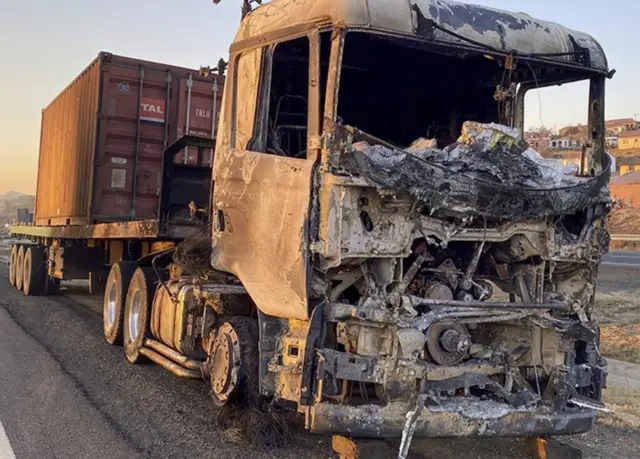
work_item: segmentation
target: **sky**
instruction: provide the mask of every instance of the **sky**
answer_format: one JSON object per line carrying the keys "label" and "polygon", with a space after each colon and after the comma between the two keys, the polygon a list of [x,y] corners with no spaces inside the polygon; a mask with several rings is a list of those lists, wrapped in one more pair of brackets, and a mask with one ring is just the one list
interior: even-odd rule
{"label": "sky", "polygon": [[[197,69],[202,65],[215,65],[220,57],[227,58],[229,46],[239,23],[241,0],[224,0],[217,6],[210,0],[28,0],[0,2],[0,194],[9,190],[34,193],[36,182],[41,110],[102,51]],[[522,11],[541,19],[550,20],[595,36],[607,52],[610,67],[618,71],[607,87],[606,116],[612,118],[640,116],[640,93],[637,89],[637,80],[640,70],[635,33],[640,15],[640,2],[632,0],[611,0],[605,3],[600,0],[476,0],[469,2],[512,11]],[[568,124],[586,123],[588,84],[575,83],[565,86],[534,91],[527,96],[525,126],[561,127]]]}

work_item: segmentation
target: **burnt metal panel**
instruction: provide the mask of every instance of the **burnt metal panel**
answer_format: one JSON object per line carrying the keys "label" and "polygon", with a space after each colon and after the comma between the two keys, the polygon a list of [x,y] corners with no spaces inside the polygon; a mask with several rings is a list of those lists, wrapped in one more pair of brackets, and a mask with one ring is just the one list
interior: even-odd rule
{"label": "burnt metal panel", "polygon": [[449,0],[324,0],[277,0],[259,6],[242,21],[231,49],[236,50],[270,39],[284,29],[294,29],[312,25],[332,25],[354,30],[367,30],[389,34],[417,37],[450,45],[486,50],[490,48],[506,54],[518,54],[524,56],[532,54],[546,54],[553,61],[563,64],[576,65],[605,73],[609,70],[607,60],[601,45],[588,34],[573,30],[550,21],[540,20],[523,13],[516,13]]}
{"label": "burnt metal panel", "polygon": [[214,175],[214,211],[216,215],[214,228],[212,264],[215,268],[234,273],[242,282],[253,300],[262,312],[271,316],[304,320],[309,319],[307,274],[308,264],[308,212],[311,195],[311,180],[314,161],[290,158],[261,153],[223,148],[217,148]]}

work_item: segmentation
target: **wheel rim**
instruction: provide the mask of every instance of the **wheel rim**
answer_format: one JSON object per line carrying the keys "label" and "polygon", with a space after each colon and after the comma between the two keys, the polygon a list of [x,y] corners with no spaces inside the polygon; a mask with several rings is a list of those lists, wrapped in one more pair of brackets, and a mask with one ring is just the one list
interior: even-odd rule
{"label": "wheel rim", "polygon": [[136,290],[131,300],[129,316],[128,315],[129,329],[129,334],[131,341],[137,340],[139,334],[140,310],[140,291]]}
{"label": "wheel rim", "polygon": [[29,252],[25,253],[24,262],[23,284],[23,285],[26,291],[29,287],[31,276],[31,258],[28,254],[28,253]]}
{"label": "wheel rim", "polygon": [[17,255],[17,251],[14,246],[12,249],[10,257],[9,275],[11,284],[15,286],[16,278],[16,269]]}
{"label": "wheel rim", "polygon": [[112,281],[109,287],[107,298],[107,315],[106,313],[108,327],[110,327],[114,324],[116,316],[116,306],[117,296],[116,281]]}
{"label": "wheel rim", "polygon": [[221,406],[227,403],[235,392],[238,382],[238,374],[242,361],[242,354],[240,346],[240,339],[236,331],[231,324],[225,323],[218,331],[213,346],[211,356],[213,366],[211,369],[210,380],[215,403]]}
{"label": "wheel rim", "polygon": [[18,251],[16,258],[16,285],[21,291],[23,287],[24,261],[24,252],[21,247]]}

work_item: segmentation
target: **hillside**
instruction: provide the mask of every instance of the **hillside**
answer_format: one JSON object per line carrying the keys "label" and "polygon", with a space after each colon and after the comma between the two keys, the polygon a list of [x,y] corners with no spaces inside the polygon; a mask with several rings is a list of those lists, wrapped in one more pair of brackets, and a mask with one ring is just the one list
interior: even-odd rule
{"label": "hillside", "polygon": [[0,212],[6,214],[14,214],[18,208],[28,208],[33,211],[34,201],[34,196],[14,191],[9,191],[4,193],[0,193]]}

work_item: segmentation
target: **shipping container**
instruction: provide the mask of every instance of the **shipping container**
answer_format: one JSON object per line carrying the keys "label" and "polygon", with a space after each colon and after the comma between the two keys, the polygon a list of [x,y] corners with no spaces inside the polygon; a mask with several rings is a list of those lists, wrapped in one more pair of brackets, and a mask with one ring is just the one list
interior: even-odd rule
{"label": "shipping container", "polygon": [[[35,213],[35,224],[53,226],[90,224],[159,218],[163,155],[166,148],[185,134],[213,139],[222,95],[223,76],[201,76],[200,71],[119,56],[103,52],[42,112],[41,135]],[[185,149],[174,157],[176,162],[196,168],[212,167],[212,150],[206,150],[199,159],[196,148]]]}

